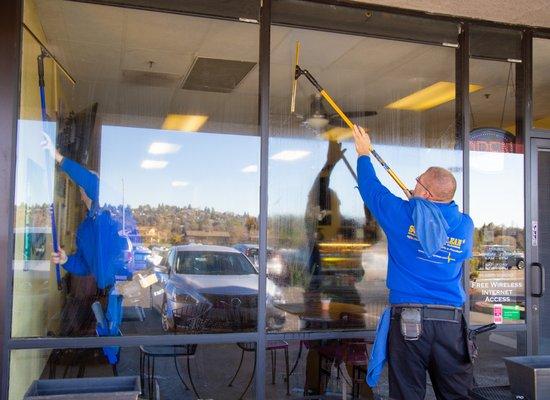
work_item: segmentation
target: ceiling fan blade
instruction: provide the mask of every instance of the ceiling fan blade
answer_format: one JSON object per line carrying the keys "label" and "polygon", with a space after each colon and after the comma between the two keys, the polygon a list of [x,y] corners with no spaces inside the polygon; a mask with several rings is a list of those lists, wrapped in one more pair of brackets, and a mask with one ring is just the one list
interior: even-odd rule
{"label": "ceiling fan blade", "polygon": [[375,111],[370,111],[364,110],[366,111],[348,111],[350,112],[344,111],[344,113],[350,118],[356,118],[372,116],[377,115],[377,112]]}
{"label": "ceiling fan blade", "polygon": [[[348,112],[344,111],[345,114],[351,119],[356,118],[367,117],[377,115],[377,111],[352,111]],[[339,124],[339,121],[341,121],[340,116],[337,114],[333,114],[329,116],[329,120],[331,124],[335,124],[335,125]]]}

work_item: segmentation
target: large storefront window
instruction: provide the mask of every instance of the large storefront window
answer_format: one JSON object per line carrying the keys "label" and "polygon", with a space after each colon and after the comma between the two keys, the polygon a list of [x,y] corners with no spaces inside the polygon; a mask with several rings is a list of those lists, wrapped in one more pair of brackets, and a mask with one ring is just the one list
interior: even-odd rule
{"label": "large storefront window", "polygon": [[470,94],[472,130],[470,134],[470,213],[475,225],[474,242],[474,256],[470,262],[470,323],[475,324],[485,324],[493,322],[500,324],[524,323],[525,319],[525,254],[524,231],[524,160],[521,136],[517,133],[515,112],[516,92],[516,63],[472,58],[470,62],[470,83],[479,85],[480,89]]}
{"label": "large storefront window", "polygon": [[[78,398],[96,398],[101,395],[105,398],[131,398],[175,400],[210,399],[235,399],[242,395],[244,399],[253,399],[255,382],[253,352],[247,352],[241,365],[240,360],[243,349],[255,349],[255,343],[230,343],[226,344],[123,347],[119,349],[119,360],[115,369],[105,361],[104,349],[99,348],[79,349],[33,349],[12,351],[10,358],[10,400],[21,400],[26,395],[38,398],[63,395]],[[46,380],[57,379],[51,383]],[[60,378],[67,379],[59,383]]]}
{"label": "large storefront window", "polygon": [[[432,165],[449,168],[455,174],[457,182],[462,182],[462,152],[455,134],[454,83],[454,49],[441,46],[433,46],[348,35],[274,26],[272,30],[269,179],[268,275],[280,284],[282,303],[276,307],[287,313],[284,331],[340,329],[375,329],[380,314],[387,302],[386,274],[387,260],[387,244],[384,234],[368,209],[364,207],[354,179],[357,159],[350,132],[328,104],[317,95],[313,86],[302,76],[298,82],[295,113],[290,112],[295,42],[301,42],[299,65],[310,72],[356,123],[369,128],[377,150],[408,185],[414,186],[415,178]],[[396,195],[405,196],[379,165],[375,165],[379,178]],[[460,187],[454,199],[461,205],[462,191]],[[437,96],[438,101],[425,101],[427,92],[430,100]]]}
{"label": "large storefront window", "polygon": [[[258,75],[258,25],[65,1],[40,1],[25,1],[20,115],[18,135],[12,336],[17,337],[113,335],[256,331],[258,274],[253,251],[257,248],[259,200]],[[269,327],[276,329],[284,324],[284,313],[269,305]],[[59,275],[50,260],[54,235],[61,248]],[[279,287],[270,281],[267,292],[274,303],[279,297]],[[52,52],[47,54],[29,30]],[[64,73],[51,57],[53,55],[68,73]],[[55,226],[51,222],[50,206],[55,215]]]}
{"label": "large storefront window", "polygon": [[[358,338],[303,341],[299,340],[283,342],[284,350],[288,358],[281,357],[283,353],[282,349],[274,350],[281,342],[275,342],[268,346],[268,353],[270,360],[266,365],[265,374],[266,400],[277,400],[282,399],[289,395],[295,398],[309,398],[319,396],[323,398],[344,398],[369,399],[387,396],[387,377],[384,373],[373,397],[373,390],[366,384],[365,377],[366,370],[364,366],[367,361],[372,349],[372,342],[358,336]],[[272,354],[278,351],[278,358]]]}

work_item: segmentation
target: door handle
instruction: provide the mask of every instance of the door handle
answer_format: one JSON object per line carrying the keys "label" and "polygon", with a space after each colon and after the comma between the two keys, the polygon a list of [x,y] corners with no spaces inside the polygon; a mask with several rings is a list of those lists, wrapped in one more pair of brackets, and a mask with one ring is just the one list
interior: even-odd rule
{"label": "door handle", "polygon": [[544,293],[545,289],[545,270],[542,264],[537,262],[531,263],[531,295],[534,297],[542,297]]}

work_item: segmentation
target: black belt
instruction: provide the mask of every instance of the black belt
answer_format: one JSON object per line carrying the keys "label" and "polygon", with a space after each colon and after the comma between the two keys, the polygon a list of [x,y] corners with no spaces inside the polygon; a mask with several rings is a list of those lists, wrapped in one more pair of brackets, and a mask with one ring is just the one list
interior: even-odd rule
{"label": "black belt", "polygon": [[434,305],[412,304],[404,304],[402,305],[396,305],[392,306],[392,316],[401,316],[401,311],[405,308],[420,308],[422,313],[422,318],[425,320],[429,320],[453,322],[461,322],[463,310],[460,308],[450,306]]}

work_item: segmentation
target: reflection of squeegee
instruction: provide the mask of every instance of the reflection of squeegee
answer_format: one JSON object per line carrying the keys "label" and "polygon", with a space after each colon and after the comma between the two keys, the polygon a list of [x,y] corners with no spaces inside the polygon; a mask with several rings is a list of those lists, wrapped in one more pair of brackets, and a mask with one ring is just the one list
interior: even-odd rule
{"label": "reflection of squeegee", "polygon": [[[44,77],[44,58],[48,57],[47,53],[42,49],[41,54],[37,57],[38,69],[38,76],[41,106],[42,128],[45,133],[48,131],[48,123],[47,125],[48,118],[46,110],[45,82]],[[52,199],[52,202],[49,206],[50,218],[52,234],[52,244],[54,253],[60,251],[58,244],[54,203]],[[53,180],[52,173],[48,165],[48,151],[44,149],[46,163],[47,185],[48,193],[53,193]],[[56,281],[58,290],[62,290],[60,265],[56,262],[55,267]]]}
{"label": "reflection of squeegee", "polygon": [[[335,102],[327,92],[315,79],[308,70],[302,69],[299,65],[299,59],[300,43],[296,41],[296,51],[294,69],[294,78],[292,83],[291,106],[291,112],[295,112],[295,103],[297,91],[297,81],[302,75],[306,77],[319,93],[330,105],[334,110],[342,119],[350,129],[353,129],[354,125],[350,119],[346,115]],[[403,182],[398,176],[371,146],[370,151],[371,153],[402,190],[408,198],[412,198],[412,194]]]}
{"label": "reflection of squeegee", "polygon": [[99,326],[104,329],[108,329],[108,323],[104,313],[100,302],[96,301],[92,304],[92,310]]}
{"label": "reflection of squeegee", "polygon": [[[55,56],[51,53],[35,34],[23,23],[23,27],[39,45],[41,49],[41,53],[37,58],[38,78],[40,95],[41,107],[42,129],[46,134],[48,130],[48,118],[46,106],[45,82],[44,75],[44,59],[47,58],[51,59],[54,63],[65,75],[74,86],[77,82],[58,61]],[[56,221],[54,209],[54,203],[52,202],[49,207],[52,232],[52,246],[54,252],[58,252],[60,248],[58,247]],[[51,171],[48,167],[48,156],[46,152],[46,171],[47,177],[48,193],[53,193],[53,178],[51,175]],[[56,268],[55,272],[56,276],[56,281],[58,290],[62,290],[61,273],[59,264],[56,264]]]}

